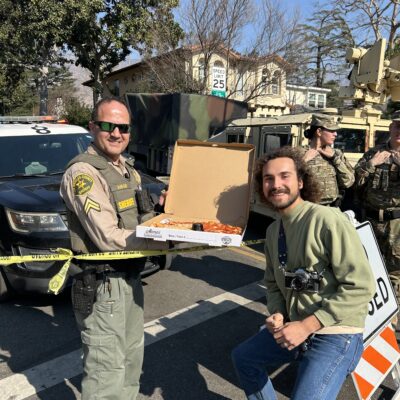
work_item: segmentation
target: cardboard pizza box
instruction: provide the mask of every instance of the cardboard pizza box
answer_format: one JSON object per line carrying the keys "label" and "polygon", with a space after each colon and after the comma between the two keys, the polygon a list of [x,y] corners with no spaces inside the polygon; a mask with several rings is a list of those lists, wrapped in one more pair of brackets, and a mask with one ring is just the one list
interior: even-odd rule
{"label": "cardboard pizza box", "polygon": [[[169,240],[185,242],[203,243],[213,246],[240,246],[248,220],[255,152],[254,145],[234,143],[211,143],[192,140],[178,140],[175,145],[172,167],[165,207],[165,212],[136,227],[136,236],[164,241]],[[213,221],[241,228],[241,234],[205,232],[191,229],[192,223],[204,223]],[[171,222],[176,223],[185,223],[177,229],[167,225]]]}

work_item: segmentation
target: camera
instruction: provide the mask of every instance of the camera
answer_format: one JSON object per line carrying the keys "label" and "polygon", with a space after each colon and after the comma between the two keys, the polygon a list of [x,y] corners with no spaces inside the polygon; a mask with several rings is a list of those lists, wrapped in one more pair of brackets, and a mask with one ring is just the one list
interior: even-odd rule
{"label": "camera", "polygon": [[300,268],[292,272],[286,272],[286,270],[284,274],[285,278],[285,287],[292,289],[297,292],[306,291],[316,293],[319,291],[319,285],[322,278],[322,275],[316,272],[309,272],[305,270]]}

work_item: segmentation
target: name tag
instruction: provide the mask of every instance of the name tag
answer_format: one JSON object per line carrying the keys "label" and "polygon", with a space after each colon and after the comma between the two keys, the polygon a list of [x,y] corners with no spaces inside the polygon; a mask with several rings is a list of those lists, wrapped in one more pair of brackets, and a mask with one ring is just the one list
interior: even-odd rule
{"label": "name tag", "polygon": [[125,200],[123,200],[117,203],[118,205],[119,210],[123,210],[131,207],[134,206],[135,202],[133,197]]}

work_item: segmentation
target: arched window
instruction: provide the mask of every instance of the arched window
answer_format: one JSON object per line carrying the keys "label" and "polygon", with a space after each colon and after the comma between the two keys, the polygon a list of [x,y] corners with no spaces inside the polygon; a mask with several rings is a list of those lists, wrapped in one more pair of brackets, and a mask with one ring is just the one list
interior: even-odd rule
{"label": "arched window", "polygon": [[224,62],[222,62],[218,60],[214,62],[214,66],[219,68],[223,68],[225,67],[223,63]]}
{"label": "arched window", "polygon": [[275,95],[276,95],[280,94],[281,90],[280,85],[281,87],[281,78],[280,73],[279,71],[275,71],[271,80],[271,93]]}
{"label": "arched window", "polygon": [[198,72],[199,81],[202,82],[204,81],[205,77],[205,65],[204,60],[205,59],[201,58],[198,63],[199,67]]}
{"label": "arched window", "polygon": [[267,94],[268,92],[268,88],[270,76],[270,74],[267,68],[264,68],[262,71],[261,82],[260,86],[260,90],[261,94]]}

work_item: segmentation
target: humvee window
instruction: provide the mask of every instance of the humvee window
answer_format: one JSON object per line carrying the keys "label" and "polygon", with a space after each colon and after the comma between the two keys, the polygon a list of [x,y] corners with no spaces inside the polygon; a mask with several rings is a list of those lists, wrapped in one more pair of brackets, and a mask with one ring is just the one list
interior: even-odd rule
{"label": "humvee window", "polygon": [[339,149],[344,152],[353,153],[364,153],[365,149],[365,145],[366,131],[364,130],[352,129],[348,129],[344,128],[337,131],[337,136],[334,147]]}
{"label": "humvee window", "polygon": [[227,142],[230,143],[244,143],[244,134],[238,134],[240,135],[234,134],[228,134],[227,137]]}
{"label": "humvee window", "polygon": [[388,131],[376,131],[375,134],[374,140],[375,145],[378,145],[386,143],[389,139],[390,135],[390,132]]}

